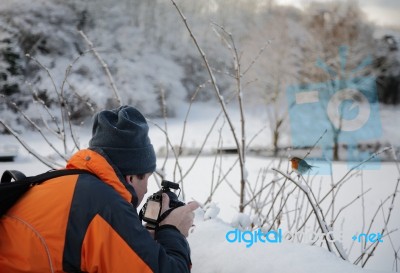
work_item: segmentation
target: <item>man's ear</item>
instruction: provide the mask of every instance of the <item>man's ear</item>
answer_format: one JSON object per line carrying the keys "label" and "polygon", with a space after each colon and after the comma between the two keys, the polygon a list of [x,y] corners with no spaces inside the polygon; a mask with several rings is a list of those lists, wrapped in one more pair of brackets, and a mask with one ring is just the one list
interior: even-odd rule
{"label": "man's ear", "polygon": [[126,182],[128,183],[132,183],[133,177],[130,175],[126,175],[125,178]]}

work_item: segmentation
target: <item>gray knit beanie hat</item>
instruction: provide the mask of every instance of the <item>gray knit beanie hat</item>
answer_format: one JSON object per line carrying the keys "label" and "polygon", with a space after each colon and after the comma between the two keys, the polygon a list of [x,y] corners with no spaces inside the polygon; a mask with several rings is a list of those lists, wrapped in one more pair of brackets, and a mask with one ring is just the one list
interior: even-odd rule
{"label": "gray knit beanie hat", "polygon": [[89,148],[101,148],[111,160],[114,165],[120,170],[123,175],[129,175],[150,173],[155,171],[156,165],[156,156],[152,145],[148,136],[149,127],[143,115],[135,108],[128,106],[122,106],[113,110],[105,110],[95,114],[92,132],[92,138],[89,143]]}

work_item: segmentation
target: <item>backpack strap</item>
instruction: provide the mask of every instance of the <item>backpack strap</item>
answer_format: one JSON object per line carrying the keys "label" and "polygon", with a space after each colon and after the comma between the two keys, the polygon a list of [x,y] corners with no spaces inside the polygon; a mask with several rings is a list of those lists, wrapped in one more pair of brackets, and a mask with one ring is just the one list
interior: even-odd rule
{"label": "backpack strap", "polygon": [[39,184],[47,180],[62,176],[68,175],[79,174],[89,174],[94,175],[94,174],[86,170],[78,169],[64,169],[62,170],[54,170],[50,171],[34,176],[26,177],[22,172],[15,170],[8,170],[4,171],[3,175],[2,175],[0,183],[9,183],[13,180],[12,179],[16,182],[21,182],[28,183],[32,185]]}
{"label": "backpack strap", "polygon": [[43,173],[35,176],[27,177],[23,180],[32,185],[34,185],[39,184],[50,179],[56,178],[62,176],[78,174],[88,174],[96,176],[94,174],[86,170],[78,169],[64,169],[60,170],[54,170]]}
{"label": "backpack strap", "polygon": [[[18,200],[21,197],[33,186],[54,178],[62,176],[78,174],[85,174],[96,175],[86,170],[76,169],[65,169],[63,170],[55,170],[44,173],[34,176],[27,177],[21,172],[13,170],[8,170],[4,172],[1,179],[0,188],[0,217],[10,209]],[[13,178],[16,182],[11,182]]]}
{"label": "backpack strap", "polygon": [[13,179],[16,181],[25,179],[26,177],[22,172],[15,170],[7,170],[5,171],[4,171],[3,175],[2,175],[0,183],[10,183],[12,180]]}

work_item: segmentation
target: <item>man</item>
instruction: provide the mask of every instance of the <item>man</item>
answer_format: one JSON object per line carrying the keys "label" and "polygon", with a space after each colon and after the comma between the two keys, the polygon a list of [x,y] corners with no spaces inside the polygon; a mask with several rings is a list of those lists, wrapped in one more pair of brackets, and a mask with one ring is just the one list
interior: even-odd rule
{"label": "man", "polygon": [[[123,106],[117,109],[98,113],[94,118],[93,133],[88,149],[78,151],[68,162],[66,168],[88,170],[91,174],[70,175],[52,179],[31,188],[0,220],[0,272],[117,272],[190,272],[190,250],[186,238],[194,216],[193,212],[199,205],[194,202],[175,209],[155,230],[154,237],[143,227],[136,210],[147,191],[147,180],[156,169],[156,157],[148,136],[148,125],[142,114],[133,107]],[[162,206],[164,211],[168,209],[169,199],[164,193]]]}

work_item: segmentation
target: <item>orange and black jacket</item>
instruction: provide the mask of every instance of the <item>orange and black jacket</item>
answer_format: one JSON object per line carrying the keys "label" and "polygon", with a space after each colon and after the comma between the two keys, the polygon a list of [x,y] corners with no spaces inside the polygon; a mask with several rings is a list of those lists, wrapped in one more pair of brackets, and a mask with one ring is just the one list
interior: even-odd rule
{"label": "orange and black jacket", "polygon": [[69,175],[51,179],[29,190],[0,220],[0,273],[27,272],[105,272],[109,273],[136,272],[146,273],[151,272],[170,273],[190,272],[190,248],[185,238],[174,226],[162,226],[156,231],[154,240],[142,225],[136,210],[137,197],[132,186],[126,183],[122,176],[101,151],[86,149],[76,153],[67,164],[67,169],[85,169],[94,174]]}

